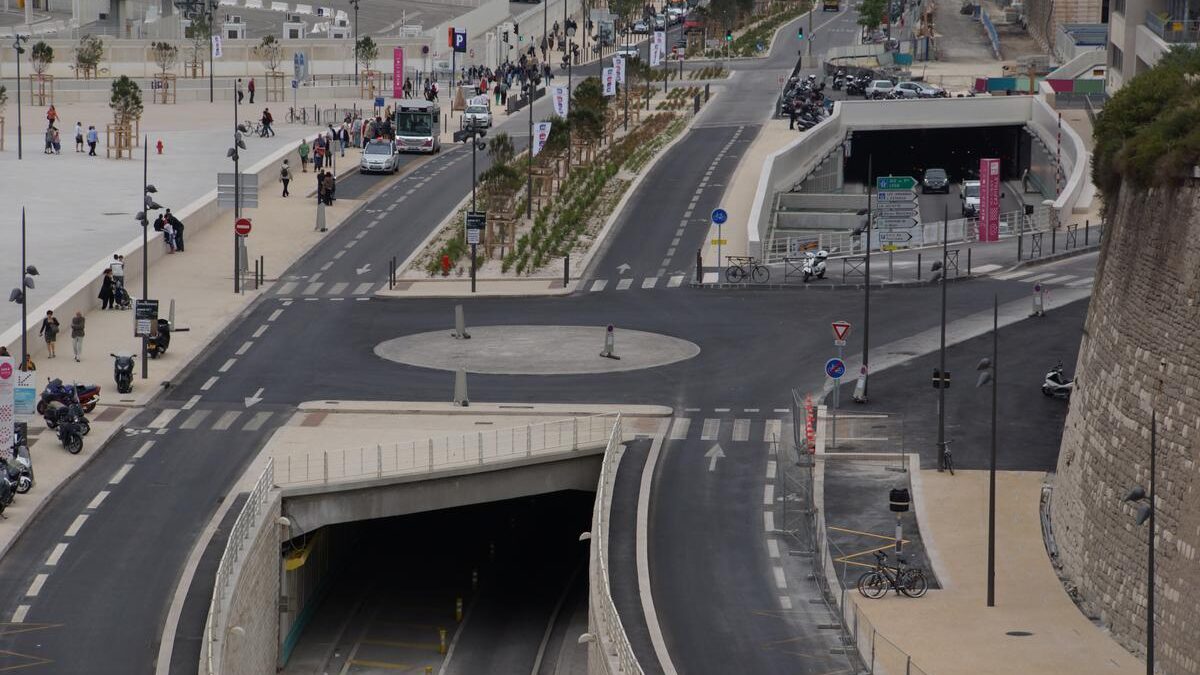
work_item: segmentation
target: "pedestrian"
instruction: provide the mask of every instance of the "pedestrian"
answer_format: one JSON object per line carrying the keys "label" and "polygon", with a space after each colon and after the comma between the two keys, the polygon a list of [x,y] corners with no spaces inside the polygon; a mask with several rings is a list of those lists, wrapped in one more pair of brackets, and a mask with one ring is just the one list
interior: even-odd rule
{"label": "pedestrian", "polygon": [[43,336],[47,346],[48,354],[48,358],[55,358],[55,344],[60,325],[58,320],[53,314],[53,310],[48,310],[39,330],[39,335]]}
{"label": "pedestrian", "polygon": [[322,171],[324,164],[324,140],[322,136],[318,136],[314,141],[313,146],[313,155],[314,169],[318,171]]}
{"label": "pedestrian", "polygon": [[60,133],[57,128],[52,128],[52,137],[51,141],[54,153],[55,155],[61,154],[61,142]]}
{"label": "pedestrian", "polygon": [[122,255],[114,254],[112,263],[110,263],[110,268],[115,283],[123,285],[125,276],[124,267],[124,259]]}
{"label": "pedestrian", "polygon": [[256,85],[255,81],[253,77],[251,77],[248,83],[247,88],[249,95],[249,103],[254,105],[255,99]]}
{"label": "pedestrian", "polygon": [[340,129],[340,135],[339,139],[340,151],[342,157],[345,157],[346,146],[350,144],[350,133],[348,128],[344,123]]}
{"label": "pedestrian", "polygon": [[789,130],[795,130],[796,112],[794,104],[789,111]]}
{"label": "pedestrian", "polygon": [[76,152],[84,152],[83,145],[84,147],[84,136],[81,122],[77,122],[75,126],[75,146]]}
{"label": "pedestrian", "polygon": [[[276,135],[272,127],[273,123],[273,117],[268,108],[264,108],[261,120],[263,129],[262,127],[261,137],[272,137]],[[253,93],[251,97],[252,98],[251,102],[253,102]]]}
{"label": "pedestrian", "polygon": [[334,199],[335,187],[336,185],[334,176],[332,172],[326,172],[325,176],[322,181],[322,187],[324,188],[325,198],[325,202],[327,206],[332,206]]}
{"label": "pedestrian", "polygon": [[184,252],[184,224],[178,218],[174,216],[169,208],[165,212],[165,219],[171,225],[172,231],[172,242],[176,251],[179,252]]}
{"label": "pedestrian", "polygon": [[73,342],[73,350],[76,363],[80,362],[82,354],[83,340],[85,333],[85,319],[81,312],[77,311],[71,322],[71,335]]}
{"label": "pedestrian", "polygon": [[54,127],[58,119],[58,114],[54,105],[53,104],[49,106],[47,112],[46,117],[48,121],[48,127]]}
{"label": "pedestrian", "polygon": [[236,90],[237,104],[241,104],[243,100],[244,96],[243,86],[241,77],[236,80]]}
{"label": "pedestrian", "polygon": [[19,369],[24,372],[32,372],[36,371],[36,365],[32,359],[32,355],[27,354],[24,362]]}
{"label": "pedestrian", "polygon": [[115,282],[111,268],[105,270],[102,280],[102,284],[98,296],[102,303],[102,310],[114,309],[115,305],[114,301],[115,297]]}
{"label": "pedestrian", "polygon": [[289,192],[288,188],[291,178],[290,170],[288,160],[283,160],[280,172],[280,181],[283,187],[282,192],[282,197],[289,197]]}
{"label": "pedestrian", "polygon": [[47,128],[44,135],[44,154],[53,154],[53,149],[54,129],[52,126]]}
{"label": "pedestrian", "polygon": [[307,173],[307,168],[309,159],[310,147],[306,140],[302,139],[301,143],[298,149],[299,156],[302,166],[302,173]]}
{"label": "pedestrian", "polygon": [[89,148],[89,156],[97,156],[96,151],[96,147],[98,143],[98,133],[94,126],[89,125],[87,136],[87,141]]}
{"label": "pedestrian", "polygon": [[325,202],[324,183],[325,172],[321,170],[317,172],[316,179],[316,183],[317,187],[316,191],[316,195],[319,204]]}
{"label": "pedestrian", "polygon": [[174,229],[170,222],[163,218],[163,240],[168,254],[172,254],[175,252],[174,237]]}

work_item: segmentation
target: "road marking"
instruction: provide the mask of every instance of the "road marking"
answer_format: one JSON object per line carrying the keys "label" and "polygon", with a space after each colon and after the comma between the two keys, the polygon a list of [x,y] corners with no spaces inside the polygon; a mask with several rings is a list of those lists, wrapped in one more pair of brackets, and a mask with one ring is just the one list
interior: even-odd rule
{"label": "road marking", "polygon": [[733,425],[733,430],[732,441],[749,441],[750,423],[750,419],[735,419]]}
{"label": "road marking", "polygon": [[66,543],[58,543],[51,552],[47,559],[45,564],[48,566],[56,566],[69,545]]}
{"label": "road marking", "polygon": [[152,439],[144,442],[137,452],[133,455],[133,459],[140,459],[146,455],[147,451],[156,443]]}
{"label": "road marking", "polygon": [[306,288],[302,294],[305,295],[312,295],[316,294],[323,284],[319,282],[315,283],[310,283]]}
{"label": "road marking", "polygon": [[369,297],[358,297],[354,299],[357,301],[369,301],[372,299]]}
{"label": "road marking", "polygon": [[676,251],[676,247],[672,246],[667,250],[666,255],[667,258],[674,256]]}
{"label": "road marking", "polygon": [[684,218],[686,219],[690,218],[693,212],[694,211],[690,208],[684,212]]}
{"label": "road marking", "polygon": [[336,251],[333,257],[335,260],[339,259],[343,256],[344,256],[346,252],[343,248],[343,250]]}
{"label": "road marking", "polygon": [[1032,274],[1032,270],[1019,270],[1017,271],[1011,272],[995,276],[994,278],[998,280],[1005,280],[1018,279]]}
{"label": "road marking", "polygon": [[790,597],[781,595],[779,598],[780,604],[782,609],[787,610],[792,609],[792,603]]}
{"label": "road marking", "polygon": [[347,242],[344,247],[348,249],[353,247],[359,242],[356,240],[352,240],[348,242]]}
{"label": "road marking", "polygon": [[309,277],[310,282],[316,282],[320,279],[321,275],[321,272],[317,272],[319,273],[314,274]]}
{"label": "road marking", "polygon": [[134,466],[130,463],[126,463],[119,468],[110,479],[109,484],[114,485],[119,484]]}
{"label": "road marking", "polygon": [[254,417],[243,427],[243,431],[255,431],[262,427],[263,424],[271,417],[273,413],[264,411],[256,413]]}
{"label": "road marking", "polygon": [[167,426],[170,422],[180,411],[177,409],[163,409],[147,426],[152,429],[161,429]]}
{"label": "road marking", "polygon": [[691,418],[676,418],[672,426],[670,437],[673,440],[681,440],[686,439],[690,426]]}
{"label": "road marking", "polygon": [[219,368],[219,372],[222,373],[228,372],[236,363],[237,359],[235,358],[230,358]]}
{"label": "road marking", "polygon": [[349,282],[338,282],[331,286],[328,292],[329,295],[339,295],[349,286]]}
{"label": "road marking", "polygon": [[780,557],[780,553],[777,540],[773,539],[768,539],[767,542],[769,557],[773,559],[777,559]]}
{"label": "road marking", "polygon": [[641,287],[643,289],[650,289],[654,288],[657,283],[658,279],[657,277],[650,277],[643,280]]}
{"label": "road marking", "polygon": [[604,290],[607,284],[607,280],[595,280],[590,288],[591,292],[596,292]]}
{"label": "road marking", "polygon": [[685,412],[700,412],[700,408],[685,408]]}
{"label": "road marking", "polygon": [[356,295],[364,295],[369,294],[375,282],[365,282],[358,285],[355,290],[353,294]]}
{"label": "road marking", "polygon": [[975,274],[986,274],[991,272],[1002,268],[1002,265],[994,264],[986,264],[978,267],[971,271]]}
{"label": "road marking", "polygon": [[208,379],[201,387],[201,391],[206,391],[210,389],[219,379],[216,375]]}
{"label": "road marking", "polygon": [[702,284],[713,284],[718,283],[719,277],[717,272],[705,272],[703,276]]}
{"label": "road marking", "polygon": [[68,537],[74,537],[78,533],[89,517],[87,514],[81,514],[75,519],[66,531],[65,536]]}
{"label": "road marking", "polygon": [[773,571],[777,588],[782,589],[786,589],[787,587],[786,579],[783,568],[779,565],[774,565]]}
{"label": "road marking", "polygon": [[220,431],[227,430],[237,419],[241,415],[241,411],[227,411],[221,416],[213,426],[213,429]]}
{"label": "road marking", "polygon": [[675,236],[671,242],[671,246],[674,247],[678,246],[680,241],[680,236]]}
{"label": "road marking", "polygon": [[775,419],[768,419],[766,421],[764,433],[764,440],[778,439],[782,434],[782,424],[781,420]]}
{"label": "road marking", "polygon": [[632,284],[633,280],[632,278],[624,278],[619,281],[616,287],[618,291],[628,290]]}
{"label": "road marking", "polygon": [[1066,284],[1070,287],[1075,288],[1088,286],[1092,285],[1095,277],[1088,277],[1086,278]]}
{"label": "road marking", "polygon": [[773,511],[764,511],[764,528],[767,533],[774,533],[775,531],[774,516]]}
{"label": "road marking", "polygon": [[294,291],[297,285],[297,282],[292,281],[290,282],[286,282],[280,286],[277,292],[278,295],[285,295],[289,294]]}
{"label": "road marking", "polygon": [[23,623],[27,615],[31,605],[23,604],[16,609],[12,617],[11,623]]}
{"label": "road marking", "polygon": [[725,413],[730,412],[730,408],[714,408],[714,411],[718,413]]}
{"label": "road marking", "polygon": [[774,503],[774,484],[768,484],[764,486],[764,506],[772,506]]}
{"label": "road marking", "polygon": [[1047,279],[1042,283],[1045,285],[1049,285],[1063,283],[1075,279],[1077,279],[1076,275],[1062,275]]}
{"label": "road marking", "polygon": [[684,275],[675,275],[670,278],[668,284],[668,288],[674,288],[679,287],[684,279]]}
{"label": "road marking", "polygon": [[710,418],[704,420],[702,429],[701,440],[715,440],[719,435],[721,420],[719,419]]}
{"label": "road marking", "polygon": [[354,237],[357,239],[362,239],[368,233],[365,231],[361,231]]}
{"label": "road marking", "polygon": [[777,466],[775,461],[768,461],[766,467],[766,478],[769,480],[774,480],[776,476]]}
{"label": "road marking", "polygon": [[189,430],[198,428],[201,423],[210,415],[212,411],[206,410],[196,410],[180,426],[180,428]]}
{"label": "road marking", "polygon": [[198,403],[202,396],[198,394],[190,397],[188,401],[183,404],[182,409],[187,410],[191,409]]}
{"label": "road marking", "polygon": [[333,261],[328,261],[320,268],[322,272],[327,270],[333,265]]}
{"label": "road marking", "polygon": [[253,345],[253,341],[246,341],[239,348],[235,353],[239,356],[244,355]]}
{"label": "road marking", "polygon": [[89,504],[87,508],[90,510],[94,510],[98,508],[109,494],[109,491],[105,490],[98,493]]}
{"label": "road marking", "polygon": [[772,412],[779,413],[786,413],[790,412],[790,409],[786,408],[777,408],[772,410],[774,411]]}
{"label": "road marking", "polygon": [[253,333],[252,337],[256,339],[261,337],[269,327],[267,324],[263,324]]}
{"label": "road marking", "polygon": [[1045,273],[1039,275],[1033,276],[1024,280],[1030,282],[1035,282],[1053,277],[1058,275],[1055,273]]}
{"label": "road marking", "polygon": [[303,299],[306,301],[319,301],[320,298],[314,297],[307,297]]}
{"label": "road marking", "polygon": [[38,573],[34,578],[26,593],[26,597],[36,597],[39,593],[48,577],[48,574],[44,573]]}
{"label": "road marking", "polygon": [[761,409],[755,408],[744,408],[744,413],[750,414],[755,413],[759,413]]}

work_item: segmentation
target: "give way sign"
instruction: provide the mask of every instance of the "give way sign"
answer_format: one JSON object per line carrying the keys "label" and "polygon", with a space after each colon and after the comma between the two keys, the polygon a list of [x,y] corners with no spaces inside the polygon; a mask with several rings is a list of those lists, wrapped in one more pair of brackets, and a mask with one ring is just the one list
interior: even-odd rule
{"label": "give way sign", "polygon": [[844,341],[848,335],[851,329],[851,325],[849,322],[842,320],[832,322],[831,326],[835,340]]}

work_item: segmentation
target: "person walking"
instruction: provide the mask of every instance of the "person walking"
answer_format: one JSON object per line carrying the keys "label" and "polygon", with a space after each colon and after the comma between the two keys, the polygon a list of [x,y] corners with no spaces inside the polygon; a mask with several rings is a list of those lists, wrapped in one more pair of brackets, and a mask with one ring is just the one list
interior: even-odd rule
{"label": "person walking", "polygon": [[83,128],[81,122],[77,122],[75,126],[75,150],[80,153],[84,151],[84,137]]}
{"label": "person walking", "polygon": [[247,88],[249,95],[249,103],[254,105],[255,99],[256,85],[255,81],[253,77],[251,77],[248,83]]}
{"label": "person walking", "polygon": [[334,199],[335,185],[335,180],[332,172],[326,172],[326,173],[322,181],[322,186],[324,190],[325,200],[325,204],[328,206],[332,206]]}
{"label": "person walking", "polygon": [[243,86],[241,77],[236,80],[235,91],[236,89],[237,104],[239,105],[243,102],[244,96]]}
{"label": "person walking", "polygon": [[54,154],[58,155],[61,154],[61,142],[60,133],[57,128],[52,128],[52,138],[51,140]]}
{"label": "person walking", "polygon": [[[268,108],[264,108],[261,119],[262,125],[261,137],[272,137],[276,135],[272,127],[273,123],[273,117]],[[251,97],[251,103],[253,103],[253,94]]]}
{"label": "person walking", "polygon": [[98,142],[98,133],[94,126],[90,125],[87,134],[87,143],[89,147],[88,156],[97,156],[96,149]]}
{"label": "person walking", "polygon": [[282,190],[282,197],[289,197],[289,190],[288,188],[291,178],[290,170],[288,160],[284,159],[280,171],[280,181],[283,187]]}
{"label": "person walking", "polygon": [[115,282],[111,268],[104,270],[101,288],[98,295],[102,302],[102,310],[115,309],[114,301],[115,295]]}
{"label": "person walking", "polygon": [[322,172],[324,163],[324,140],[322,136],[317,136],[313,144],[313,155],[314,169]]}
{"label": "person walking", "polygon": [[45,340],[48,352],[48,358],[55,358],[55,344],[60,325],[58,320],[53,314],[53,310],[48,310],[46,316],[43,320],[39,333]]}
{"label": "person walking", "polygon": [[302,140],[298,150],[299,157],[302,165],[302,173],[307,173],[307,168],[311,149],[305,138]]}
{"label": "person walking", "polygon": [[57,122],[59,118],[58,114],[54,105],[52,104],[48,108],[46,117],[48,121],[48,127],[54,127]]}
{"label": "person walking", "polygon": [[53,154],[54,126],[49,126],[44,133],[44,154]]}
{"label": "person walking", "polygon": [[340,128],[339,133],[339,142],[341,157],[345,157],[346,146],[350,144],[351,139],[349,129],[344,123]]}
{"label": "person walking", "polygon": [[174,229],[171,223],[164,217],[163,220],[163,238],[168,254],[172,254],[175,253],[174,237]]}
{"label": "person walking", "polygon": [[174,246],[177,252],[184,252],[184,224],[172,214],[169,208],[165,210],[165,217],[172,227],[172,237]]}
{"label": "person walking", "polygon": [[83,344],[83,340],[85,333],[85,319],[81,312],[77,311],[71,322],[71,335],[73,343],[73,349],[75,361],[80,362],[82,354]]}

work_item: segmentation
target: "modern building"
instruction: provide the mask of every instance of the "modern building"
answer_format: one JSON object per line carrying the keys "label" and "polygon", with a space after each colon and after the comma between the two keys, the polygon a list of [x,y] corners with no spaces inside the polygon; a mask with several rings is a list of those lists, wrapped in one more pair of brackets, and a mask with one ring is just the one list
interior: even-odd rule
{"label": "modern building", "polygon": [[1051,51],[1055,44],[1059,27],[1065,24],[1092,24],[1108,22],[1111,0],[1026,0],[1023,11],[1027,30],[1047,51]]}
{"label": "modern building", "polygon": [[1200,43],[1200,11],[1189,6],[1187,0],[1112,0],[1108,50],[1107,90],[1111,95],[1129,79],[1153,66],[1172,46]]}

